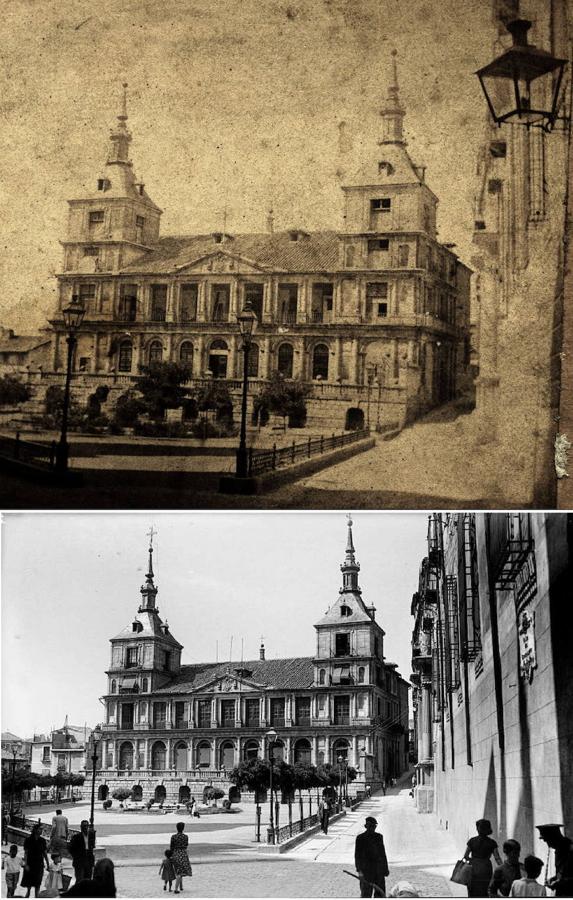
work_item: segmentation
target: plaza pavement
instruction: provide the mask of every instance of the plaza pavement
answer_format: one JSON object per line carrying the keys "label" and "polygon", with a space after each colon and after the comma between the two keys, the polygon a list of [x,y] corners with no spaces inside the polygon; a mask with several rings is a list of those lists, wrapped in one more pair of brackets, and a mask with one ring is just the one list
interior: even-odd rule
{"label": "plaza pavement", "polygon": [[[161,816],[142,813],[103,812],[96,808],[98,842],[115,862],[118,897],[159,897],[164,895],[158,874],[159,864],[177,820],[184,819],[189,837],[193,877],[185,880],[184,895],[204,897],[359,897],[359,882],[344,873],[344,869],[354,872],[354,843],[356,835],[362,831],[365,815],[374,815],[379,821],[379,830],[384,836],[390,870],[387,891],[398,881],[410,881],[424,897],[466,896],[465,889],[448,882],[453,866],[462,849],[456,846],[448,833],[439,829],[435,816],[418,814],[409,795],[409,777],[385,795],[377,794],[331,825],[328,835],[316,834],[285,854],[266,853],[254,841],[254,809],[250,805],[232,816],[204,816],[198,821],[176,812]],[[87,804],[64,811],[73,827],[87,815]],[[43,820],[51,821],[52,809],[41,812]]]}

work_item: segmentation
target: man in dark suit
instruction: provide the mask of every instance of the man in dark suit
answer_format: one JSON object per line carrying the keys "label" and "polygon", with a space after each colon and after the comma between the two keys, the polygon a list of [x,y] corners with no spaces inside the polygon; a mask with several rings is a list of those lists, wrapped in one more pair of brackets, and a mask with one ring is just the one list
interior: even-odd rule
{"label": "man in dark suit", "polygon": [[89,829],[89,821],[83,820],[80,826],[80,832],[73,835],[69,843],[69,851],[72,857],[72,862],[75,875],[76,883],[84,879],[91,879],[94,865],[94,836]]}
{"label": "man in dark suit", "polygon": [[365,821],[365,832],[357,836],[355,846],[355,866],[360,877],[361,897],[385,897],[385,878],[389,873],[387,859],[382,835],[376,833],[377,821],[374,817],[367,817]]}
{"label": "man in dark suit", "polygon": [[561,832],[562,824],[548,824],[546,825],[535,826],[539,831],[539,836],[555,853],[555,876],[546,883],[555,892],[556,897],[573,897],[573,842]]}

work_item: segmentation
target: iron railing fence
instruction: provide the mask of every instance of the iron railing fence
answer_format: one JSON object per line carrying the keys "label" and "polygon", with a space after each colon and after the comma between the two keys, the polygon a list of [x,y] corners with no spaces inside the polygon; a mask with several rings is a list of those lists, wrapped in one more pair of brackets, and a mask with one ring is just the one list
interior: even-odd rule
{"label": "iron railing fence", "polygon": [[336,448],[343,447],[368,437],[370,432],[368,428],[357,430],[337,435],[333,434],[327,437],[323,436],[312,438],[297,444],[294,440],[292,445],[280,448],[274,444],[272,449],[262,450],[250,448],[249,453],[249,467],[248,471],[250,476],[261,474],[287,465],[291,465],[300,460],[310,458]]}

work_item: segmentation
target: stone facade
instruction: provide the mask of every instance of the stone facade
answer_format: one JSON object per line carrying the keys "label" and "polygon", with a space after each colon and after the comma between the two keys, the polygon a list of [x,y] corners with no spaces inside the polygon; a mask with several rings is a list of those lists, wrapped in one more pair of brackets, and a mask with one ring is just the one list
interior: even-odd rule
{"label": "stone facade", "polygon": [[226,663],[181,664],[182,647],[159,617],[150,547],[148,575],[141,591],[142,601],[132,623],[112,639],[100,764],[96,785],[100,800],[119,785],[131,788],[144,800],[165,798],[172,803],[201,795],[206,783],[229,789],[228,772],[244,758],[269,756],[267,731],[273,727],[279,736],[274,753],[289,762],[335,763],[340,755],[360,773],[351,790],[379,785],[381,779],[399,775],[408,766],[408,684],[384,657],[384,631],[376,621],[374,607],[365,605],[361,593],[350,522],[339,596],[316,626],[316,655],[312,657],[266,660],[263,645],[258,660]]}
{"label": "stone facade", "polygon": [[420,585],[414,599],[413,669],[415,718],[418,741],[418,785],[415,798],[420,812],[436,812],[443,827],[452,830],[462,851],[478,817],[491,820],[495,839],[500,844],[510,837],[519,840],[525,853],[547,856],[534,825],[550,822],[570,823],[572,811],[570,776],[573,701],[570,690],[572,667],[569,645],[572,621],[568,593],[571,575],[571,520],[566,514],[503,513],[482,515],[467,513],[435,515],[430,521],[428,557],[422,562]]}
{"label": "stone facade", "polygon": [[113,397],[136,379],[142,367],[157,359],[183,362],[191,367],[195,385],[210,377],[226,379],[237,402],[243,370],[236,314],[250,301],[259,320],[250,360],[251,393],[275,370],[314,385],[308,420],[333,425],[357,425],[368,417],[373,428],[405,423],[424,410],[454,397],[465,383],[469,348],[469,270],[436,235],[437,199],[426,183],[424,170],[414,165],[407,152],[403,135],[404,110],[400,104],[396,74],[381,115],[382,133],[377,157],[342,188],[345,200],[344,231],[307,232],[302,230],[233,235],[222,232],[184,237],[160,236],[160,211],[136,177],[129,156],[130,141],[125,104],[112,135],[107,162],[92,194],[70,201],[63,269],[59,276],[59,306],[53,318],[51,374],[63,376],[66,363],[65,333],[60,311],[76,295],[88,311],[79,337],[74,366],[86,385],[110,384]]}
{"label": "stone facade", "polygon": [[[496,473],[508,502],[517,506],[554,507],[558,486],[553,463],[553,447],[559,424],[569,407],[568,395],[559,397],[560,382],[568,363],[561,355],[568,338],[563,333],[563,254],[570,131],[560,120],[550,134],[537,127],[495,126],[489,117],[478,161],[479,184],[476,205],[473,264],[479,353],[479,375],[476,382],[476,414],[480,441],[491,445],[491,470]],[[570,58],[570,1],[492,0],[492,57],[499,55],[500,47],[510,39],[505,24],[519,16],[534,22],[528,41],[558,57]],[[571,62],[560,115],[568,115]]]}

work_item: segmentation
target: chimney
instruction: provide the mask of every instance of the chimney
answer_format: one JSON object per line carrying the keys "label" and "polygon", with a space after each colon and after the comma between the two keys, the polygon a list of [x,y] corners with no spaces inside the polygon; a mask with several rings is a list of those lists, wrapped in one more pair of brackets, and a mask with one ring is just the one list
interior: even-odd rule
{"label": "chimney", "polygon": [[265,648],[264,643],[261,639],[260,651],[259,652],[259,657],[260,661],[264,661],[265,659]]}

